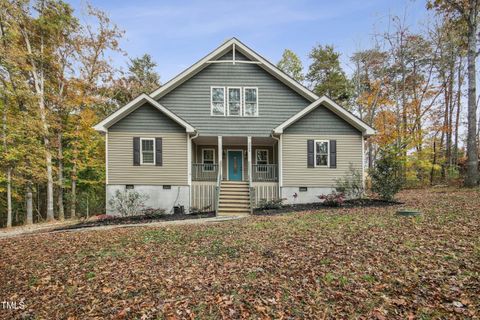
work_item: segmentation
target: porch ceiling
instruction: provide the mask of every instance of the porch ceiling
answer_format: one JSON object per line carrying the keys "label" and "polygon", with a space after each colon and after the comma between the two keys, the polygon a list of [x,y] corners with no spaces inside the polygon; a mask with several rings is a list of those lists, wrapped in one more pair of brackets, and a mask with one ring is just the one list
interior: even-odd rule
{"label": "porch ceiling", "polygon": [[[239,146],[243,145],[247,146],[247,137],[228,137],[222,136],[222,145],[231,145],[229,146],[235,145]],[[218,136],[200,136],[193,140],[192,140],[195,144],[200,145],[217,145],[218,141]],[[275,144],[276,140],[270,137],[252,137],[252,145],[265,146],[271,146]]]}

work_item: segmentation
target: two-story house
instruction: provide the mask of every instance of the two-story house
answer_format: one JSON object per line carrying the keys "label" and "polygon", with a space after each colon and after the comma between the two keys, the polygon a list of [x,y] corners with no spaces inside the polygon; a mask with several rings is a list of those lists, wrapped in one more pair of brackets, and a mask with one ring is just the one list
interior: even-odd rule
{"label": "two-story house", "polygon": [[[117,190],[133,189],[150,197],[145,205],[155,208],[164,208],[170,213],[175,206],[215,209],[219,214],[243,214],[251,212],[261,199],[285,198],[287,203],[305,203],[318,201],[318,195],[331,193],[335,178],[348,174],[350,164],[364,172],[364,139],[374,133],[374,129],[327,97],[320,97],[294,80],[237,39],[232,38],[152,93],[141,95],[109,116],[94,128],[106,134],[106,183],[107,201],[112,198]],[[106,212],[113,213],[110,207]]]}

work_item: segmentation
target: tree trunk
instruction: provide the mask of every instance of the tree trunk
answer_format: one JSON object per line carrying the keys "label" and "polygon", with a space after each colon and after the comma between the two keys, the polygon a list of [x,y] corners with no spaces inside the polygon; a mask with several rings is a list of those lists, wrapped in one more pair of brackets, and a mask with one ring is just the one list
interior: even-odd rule
{"label": "tree trunk", "polygon": [[26,221],[26,225],[30,225],[33,224],[33,197],[30,184],[27,185],[26,198]]}
{"label": "tree trunk", "polygon": [[76,215],[76,207],[77,197],[76,192],[77,179],[77,174],[78,152],[78,141],[79,127],[80,126],[76,125],[74,134],[73,149],[73,165],[71,175],[72,186],[71,193],[71,218],[74,218]]}
{"label": "tree trunk", "polygon": [[[12,226],[12,203],[11,182],[11,178],[12,168],[8,167],[6,171],[7,175],[7,223],[6,227],[8,228]],[[3,122],[3,140],[4,152],[7,152],[8,143],[7,140],[7,120],[6,101],[6,97],[4,97],[4,107],[2,120]]]}
{"label": "tree trunk", "polygon": [[58,133],[58,210],[59,220],[63,221],[65,217],[64,212],[64,188],[63,167],[63,157],[62,138],[62,134],[60,130]]}
{"label": "tree trunk", "polygon": [[468,120],[467,143],[467,171],[464,183],[465,187],[473,187],[477,185],[478,181],[478,158],[476,138],[476,125],[477,127],[476,112],[477,108],[476,103],[476,70],[477,30],[477,6],[472,3],[469,14],[468,31]]}
{"label": "tree trunk", "polygon": [[457,106],[456,111],[455,126],[454,147],[453,163],[454,163],[456,167],[458,164],[458,142],[459,134],[458,130],[459,130],[460,117],[461,103],[462,93],[461,91],[463,79],[462,78],[462,58],[460,57],[459,61],[457,79],[458,84],[457,95],[457,100],[456,102]]}

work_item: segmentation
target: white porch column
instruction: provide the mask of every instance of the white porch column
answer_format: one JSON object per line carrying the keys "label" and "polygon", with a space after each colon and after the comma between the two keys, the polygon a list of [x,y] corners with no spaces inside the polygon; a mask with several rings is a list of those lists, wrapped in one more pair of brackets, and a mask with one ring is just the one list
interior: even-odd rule
{"label": "white porch column", "polygon": [[247,138],[247,146],[248,172],[248,179],[251,186],[252,180],[252,138],[253,137],[249,136]]}
{"label": "white porch column", "polygon": [[218,136],[218,169],[220,173],[220,178],[221,176],[223,181],[223,168],[222,159],[223,151],[222,140],[222,136]]}

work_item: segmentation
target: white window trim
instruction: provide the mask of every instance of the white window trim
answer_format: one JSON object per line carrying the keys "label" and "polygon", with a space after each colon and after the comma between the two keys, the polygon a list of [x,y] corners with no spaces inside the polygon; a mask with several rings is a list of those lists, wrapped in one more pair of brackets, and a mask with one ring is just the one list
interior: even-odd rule
{"label": "white window trim", "polygon": [[215,149],[213,148],[202,148],[202,171],[207,172],[212,172],[215,170],[205,170],[204,155],[204,151],[207,150],[212,150],[213,154],[213,164],[217,163],[215,161]]}
{"label": "white window trim", "polygon": [[[328,140],[314,140],[314,167],[330,167],[330,141]],[[327,143],[327,165],[317,165],[317,160],[316,162],[317,156],[317,144],[318,142],[323,143]]]}
{"label": "white window trim", "polygon": [[245,97],[246,96],[245,93],[246,89],[255,89],[256,91],[256,102],[257,108],[256,106],[256,111],[255,115],[249,116],[251,115],[246,115],[245,112],[246,108],[245,107],[246,99],[244,98],[243,101],[243,109],[244,111],[243,116],[248,117],[258,117],[259,115],[259,105],[258,101],[259,93],[258,87],[243,87],[243,96]]}
{"label": "white window trim", "polygon": [[[227,87],[226,90],[226,97],[227,103],[226,101],[227,116],[237,117],[241,117],[243,114],[243,102],[242,87]],[[230,115],[230,110],[229,105],[230,101],[229,100],[230,96],[229,95],[229,90],[231,89],[239,89],[240,97],[240,107],[239,114],[237,115]]]}
{"label": "white window trim", "polygon": [[[140,138],[140,164],[143,165],[155,165],[156,163],[156,151],[155,138]],[[146,141],[144,140],[149,140],[153,141],[153,163],[144,163],[143,158],[143,145],[142,141]]]}
{"label": "white window trim", "polygon": [[[270,164],[269,161],[269,150],[267,149],[256,149],[255,152],[255,164],[258,165],[257,160],[258,162],[258,152],[261,151],[266,151],[267,156],[267,160],[265,161],[267,161],[266,165]],[[257,165],[256,170],[258,172],[263,172],[265,171],[261,171],[257,170],[259,169]]]}
{"label": "white window trim", "polygon": [[[226,111],[227,105],[226,101],[227,101],[226,97],[227,91],[225,87],[223,86],[211,86],[210,88],[210,92],[211,110],[211,116],[216,116],[221,117],[226,115]],[[223,89],[224,93],[224,102],[223,100],[224,106],[224,110],[223,115],[217,115],[213,113],[214,108],[213,107],[213,89]]]}

